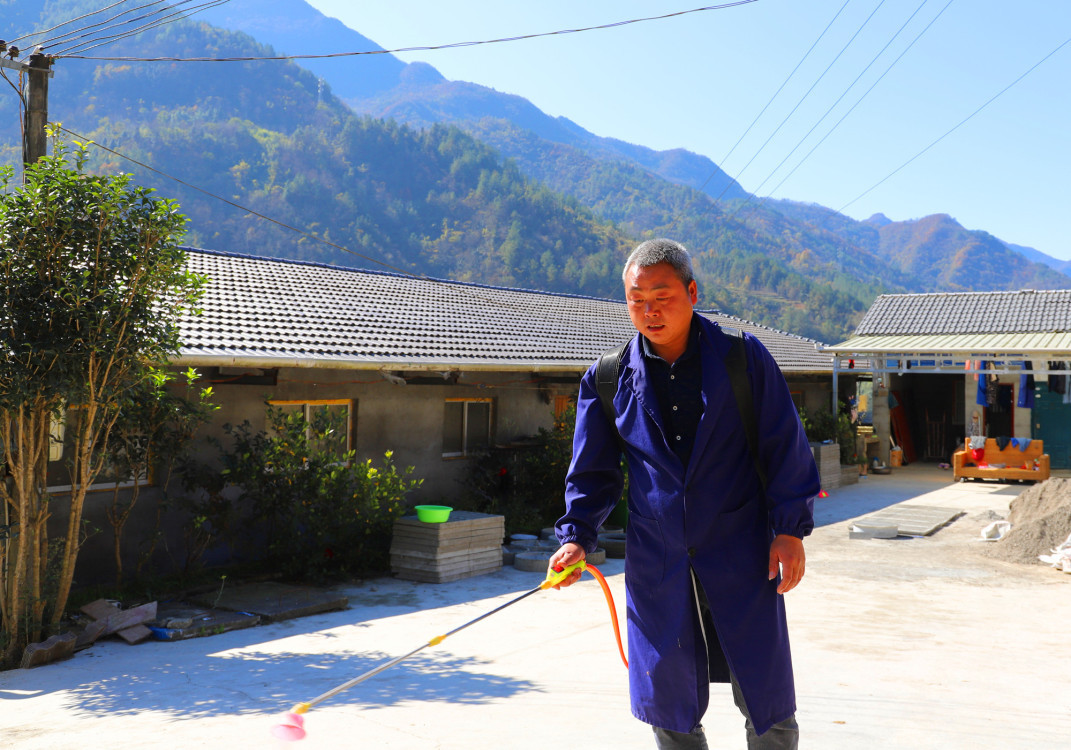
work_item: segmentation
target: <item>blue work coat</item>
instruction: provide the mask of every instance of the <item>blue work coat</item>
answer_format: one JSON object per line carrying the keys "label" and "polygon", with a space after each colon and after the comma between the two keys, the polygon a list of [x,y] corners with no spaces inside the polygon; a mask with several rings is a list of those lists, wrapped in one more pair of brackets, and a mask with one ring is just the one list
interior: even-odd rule
{"label": "blue work coat", "polygon": [[[795,712],[795,696],[784,604],[768,574],[769,548],[776,533],[805,537],[813,528],[813,499],[820,490],[818,471],[783,376],[763,344],[748,334],[744,338],[759,436],[759,459],[766,468],[768,487],[763,495],[724,362],[731,340],[714,323],[699,316],[703,411],[688,467],[683,465],[668,443],[638,334],[623,353],[614,408],[629,473],[626,579],[630,694],[633,714],[641,721],[684,733],[698,726],[707,706],[710,679],[726,681],[726,666],[737,679],[755,729],[760,734]],[[557,524],[558,541],[578,543],[590,552],[597,547],[597,530],[615,506],[623,487],[619,443],[597,397],[593,365],[582,379],[578,400],[573,455],[566,486],[566,513]],[[697,610],[693,573],[709,601],[717,636],[705,640]]]}

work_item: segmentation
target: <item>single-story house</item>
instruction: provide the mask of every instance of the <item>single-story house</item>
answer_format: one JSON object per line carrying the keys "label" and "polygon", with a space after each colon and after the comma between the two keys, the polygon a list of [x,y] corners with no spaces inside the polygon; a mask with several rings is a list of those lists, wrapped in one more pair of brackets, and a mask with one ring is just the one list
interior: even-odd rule
{"label": "single-story house", "polygon": [[[415,466],[414,476],[425,479],[413,499],[425,502],[448,501],[461,492],[469,457],[494,444],[508,444],[536,434],[576,397],[580,377],[600,353],[634,335],[624,301],[514,289],[189,248],[188,270],[208,277],[200,314],[181,321],[182,348],[174,366],[182,370],[192,366],[213,389],[213,401],[220,406],[206,432],[221,438],[223,425],[249,422],[253,430],[264,429],[266,400],[299,410],[330,409],[346,423],[343,448],[355,450],[357,458],[378,460],[390,449],[398,466]],[[723,325],[741,328],[762,340],[782,369],[798,403],[812,409],[829,408],[833,356],[820,351],[818,342],[709,310],[703,314]],[[89,540],[83,554],[103,553],[109,542],[107,533]],[[87,517],[103,509],[87,504]]]}
{"label": "single-story house", "polygon": [[834,357],[834,378],[850,372],[857,377],[861,370],[872,372],[874,393],[874,424],[880,458],[888,462],[890,439],[903,448],[905,460],[947,461],[964,440],[976,416],[981,434],[991,437],[1042,439],[1053,468],[1071,468],[1071,310],[1071,290],[1022,290],[1018,291],[881,295],[872,305],[849,340],[823,349]]}

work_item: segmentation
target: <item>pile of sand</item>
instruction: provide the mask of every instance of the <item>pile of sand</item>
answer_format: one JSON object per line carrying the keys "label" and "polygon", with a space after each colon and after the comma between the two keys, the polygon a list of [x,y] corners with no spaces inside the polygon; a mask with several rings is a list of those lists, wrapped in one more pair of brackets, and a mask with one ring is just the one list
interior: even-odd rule
{"label": "pile of sand", "polygon": [[1038,555],[1050,554],[1052,550],[1066,541],[1071,533],[1071,479],[1051,478],[1027,489],[1011,502],[1008,520],[1012,525],[1010,532],[1000,540],[986,546],[988,554],[1006,561],[1024,563],[1038,563]]}

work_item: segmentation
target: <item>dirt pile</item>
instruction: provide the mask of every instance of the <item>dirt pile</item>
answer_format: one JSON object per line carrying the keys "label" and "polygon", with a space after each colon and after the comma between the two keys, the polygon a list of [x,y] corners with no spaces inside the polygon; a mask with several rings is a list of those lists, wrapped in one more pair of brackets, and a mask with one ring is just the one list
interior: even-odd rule
{"label": "dirt pile", "polygon": [[1038,563],[1038,555],[1048,554],[1056,547],[1066,541],[1071,532],[1071,479],[1051,478],[1026,490],[1011,502],[1008,520],[1012,525],[1010,532],[1000,540],[987,546],[986,552],[990,555],[1009,562]]}

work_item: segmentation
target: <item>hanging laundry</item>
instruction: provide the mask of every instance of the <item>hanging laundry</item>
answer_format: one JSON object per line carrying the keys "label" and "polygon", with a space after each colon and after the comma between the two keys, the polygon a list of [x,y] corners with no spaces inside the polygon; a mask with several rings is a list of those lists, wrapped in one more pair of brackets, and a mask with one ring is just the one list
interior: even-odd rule
{"label": "hanging laundry", "polygon": [[999,450],[1003,450],[1007,447],[1011,440],[1011,438],[1007,436],[999,436],[994,439]]}
{"label": "hanging laundry", "polygon": [[1000,390],[997,376],[990,376],[986,386],[986,398],[987,406],[994,408],[1000,409],[999,396]]}
{"label": "hanging laundry", "polygon": [[[976,397],[976,404],[983,406],[987,406],[987,376],[983,373],[976,375],[978,383]],[[985,362],[979,362],[979,370],[985,370]]]}
{"label": "hanging laundry", "polygon": [[1033,408],[1035,395],[1034,394],[1035,384],[1033,375],[1028,373],[1033,370],[1031,361],[1022,361],[1021,366],[1025,373],[1021,375],[1019,385],[1019,393],[1017,401],[1017,406],[1021,408]]}
{"label": "hanging laundry", "polygon": [[969,446],[971,450],[977,450],[984,449],[986,440],[985,436],[971,436]]}
{"label": "hanging laundry", "polygon": [[1048,363],[1048,368],[1050,372],[1048,379],[1048,388],[1050,393],[1056,393],[1066,395],[1067,391],[1067,377],[1063,373],[1051,372],[1056,369],[1061,371],[1066,369],[1066,363],[1062,361]]}
{"label": "hanging laundry", "polygon": [[1025,451],[1031,442],[1031,438],[1012,438],[1011,443],[1013,447],[1017,447],[1020,451],[1026,452]]}

